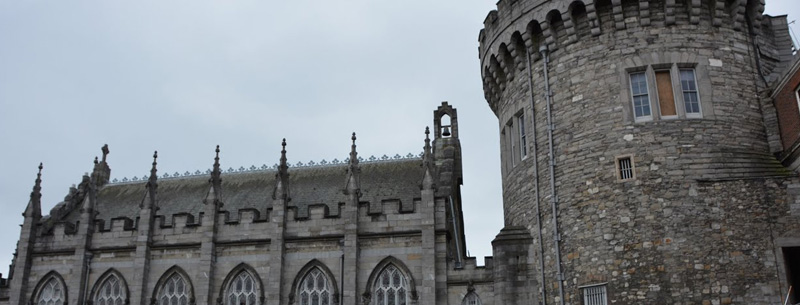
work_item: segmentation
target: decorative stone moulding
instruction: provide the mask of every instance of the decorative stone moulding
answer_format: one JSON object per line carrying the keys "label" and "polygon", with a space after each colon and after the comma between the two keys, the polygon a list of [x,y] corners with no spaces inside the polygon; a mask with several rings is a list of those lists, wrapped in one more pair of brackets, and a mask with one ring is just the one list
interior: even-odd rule
{"label": "decorative stone moulding", "polygon": [[[421,160],[423,153],[415,154],[409,153],[404,156],[396,153],[392,158],[385,154],[380,157],[371,156],[366,159],[359,157],[359,162],[367,163],[380,162],[388,162],[402,160],[419,159]],[[336,158],[331,161],[323,159],[318,162],[312,160],[306,163],[298,162],[294,165],[288,164],[290,168],[320,167],[342,165],[349,163],[349,158],[345,158],[343,162]],[[278,169],[278,163],[271,166],[264,164],[259,167],[252,165],[246,168],[241,165],[237,170],[231,167],[223,172],[228,173],[261,172],[274,171]],[[207,175],[211,173],[211,169],[208,169],[203,172],[199,170],[192,172],[186,171],[183,173],[176,172],[172,174],[166,173],[159,177],[159,179],[169,179]],[[142,181],[146,181],[149,177],[147,174],[140,177],[134,176],[131,178],[126,177],[120,178],[115,178],[111,180],[110,184],[132,183]]]}

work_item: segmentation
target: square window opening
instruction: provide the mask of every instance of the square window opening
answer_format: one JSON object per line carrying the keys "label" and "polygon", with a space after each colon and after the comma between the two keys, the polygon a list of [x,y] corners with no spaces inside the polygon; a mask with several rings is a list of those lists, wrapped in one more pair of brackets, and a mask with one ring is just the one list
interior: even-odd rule
{"label": "square window opening", "polygon": [[635,179],[635,170],[632,156],[629,155],[627,156],[616,157],[616,173],[618,181],[626,181]]}
{"label": "square window opening", "polygon": [[581,287],[584,302],[582,303],[585,305],[607,305],[607,293],[606,284],[595,285],[585,286]]}

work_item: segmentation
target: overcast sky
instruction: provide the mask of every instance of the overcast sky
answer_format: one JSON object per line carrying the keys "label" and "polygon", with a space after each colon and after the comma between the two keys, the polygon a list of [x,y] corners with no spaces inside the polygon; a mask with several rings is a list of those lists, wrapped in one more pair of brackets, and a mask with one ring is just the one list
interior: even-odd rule
{"label": "overcast sky", "polygon": [[[293,163],[347,158],[351,132],[357,132],[360,157],[415,153],[422,151],[424,127],[432,124],[432,111],[443,101],[448,101],[458,109],[464,168],[464,213],[469,254],[480,258],[491,255],[491,241],[503,225],[497,122],[483,97],[476,40],[486,14],[495,7],[495,0],[313,1],[24,1],[0,0],[0,151],[3,172],[0,179],[0,271],[5,277],[19,233],[19,228],[40,161],[44,163],[42,208],[45,214],[66,195],[70,185],[80,182],[82,174],[90,171],[103,143],[110,146],[109,162],[114,179],[148,174],[153,150],[159,150],[159,173],[204,170],[212,165],[215,145],[221,145],[221,162],[224,168],[277,163],[282,137],[287,139],[288,160]],[[788,14],[791,21],[799,15],[794,0],[768,1],[766,14]]]}

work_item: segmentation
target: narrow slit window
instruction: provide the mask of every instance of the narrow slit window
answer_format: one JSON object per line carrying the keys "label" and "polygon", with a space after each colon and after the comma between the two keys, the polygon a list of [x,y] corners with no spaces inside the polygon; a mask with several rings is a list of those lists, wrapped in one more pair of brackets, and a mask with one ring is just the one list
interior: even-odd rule
{"label": "narrow slit window", "polygon": [[525,121],[524,114],[520,114],[517,118],[518,122],[519,142],[520,154],[521,158],[523,158],[527,156],[527,145],[526,138]]}
{"label": "narrow slit window", "polygon": [[607,297],[606,284],[601,285],[587,286],[582,288],[584,301],[583,305],[607,305]]}
{"label": "narrow slit window", "polygon": [[626,180],[635,179],[634,172],[633,161],[631,156],[626,156],[617,158],[617,171],[618,179],[622,181]]}
{"label": "narrow slit window", "polygon": [[518,136],[518,132],[515,128],[513,118],[508,121],[507,126],[509,131],[508,138],[510,145],[509,158],[510,156],[510,163],[512,167],[516,165],[519,160],[519,155],[518,146],[519,144],[516,138]]}
{"label": "narrow slit window", "polygon": [[659,104],[662,117],[677,116],[676,108],[670,72],[668,69],[663,71],[657,71],[655,72]]}
{"label": "narrow slit window", "polygon": [[647,79],[644,72],[630,73],[630,80],[632,99],[633,103],[634,117],[636,121],[652,119],[647,84]]}
{"label": "narrow slit window", "polygon": [[688,117],[697,117],[701,115],[701,111],[700,106],[699,97],[696,84],[695,73],[693,69],[680,69],[681,86],[684,102],[685,110]]}

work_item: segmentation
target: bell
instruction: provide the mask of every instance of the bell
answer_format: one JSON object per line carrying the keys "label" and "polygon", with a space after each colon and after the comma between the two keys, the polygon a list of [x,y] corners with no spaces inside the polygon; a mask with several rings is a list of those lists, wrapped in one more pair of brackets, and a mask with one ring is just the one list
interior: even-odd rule
{"label": "bell", "polygon": [[446,137],[447,137],[451,136],[450,129],[449,131],[449,126],[444,126],[443,132],[442,135]]}

